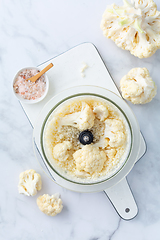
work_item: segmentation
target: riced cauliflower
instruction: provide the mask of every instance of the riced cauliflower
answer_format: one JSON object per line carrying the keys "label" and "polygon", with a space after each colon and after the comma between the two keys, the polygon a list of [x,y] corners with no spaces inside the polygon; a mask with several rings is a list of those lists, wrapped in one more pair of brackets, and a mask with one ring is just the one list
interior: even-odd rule
{"label": "riced cauliflower", "polygon": [[106,152],[109,159],[112,159],[116,156],[117,150],[114,148],[104,151]]}
{"label": "riced cauliflower", "polygon": [[105,122],[105,129],[104,134],[97,143],[94,144],[94,146],[104,148],[108,146],[109,145],[111,147],[118,147],[123,145],[126,139],[124,132],[124,126],[121,120],[115,119],[106,119]]}
{"label": "riced cauliflower", "polygon": [[76,166],[77,170],[82,171],[84,171],[91,174],[95,172],[99,172],[102,170],[104,163],[106,160],[107,159],[106,156],[105,152],[98,149],[100,148],[96,147],[92,146],[94,145],[86,145],[82,147],[82,149],[76,151],[73,155],[74,159],[76,163]]}
{"label": "riced cauliflower", "polygon": [[92,127],[94,124],[95,115],[90,107],[87,103],[83,102],[81,111],[66,115],[65,117],[61,118],[60,122],[58,123],[63,126],[65,126],[66,125],[75,127],[82,131],[85,130],[92,128]]}
{"label": "riced cauliflower", "polygon": [[150,102],[155,96],[157,92],[157,88],[154,82],[150,76],[149,71],[145,68],[134,68],[130,70],[128,74],[123,77],[120,82],[120,90],[121,88],[123,98],[130,101],[135,104],[144,104]]}
{"label": "riced cauliflower", "polygon": [[23,194],[27,196],[33,196],[37,194],[37,191],[41,190],[42,185],[41,178],[40,174],[36,173],[36,171],[31,169],[32,170],[26,170],[26,171],[21,173],[19,177],[19,183],[18,187],[19,193]]}
{"label": "riced cauliflower", "polygon": [[123,49],[128,50],[135,56],[142,58],[146,58],[152,56],[156,51],[156,50],[160,48],[160,13],[157,9],[157,7],[153,0],[132,0],[131,3],[126,0],[123,0],[124,4],[123,6],[118,6],[115,4],[108,6],[103,15],[101,23],[101,28],[105,37],[112,39],[115,42],[117,46]]}
{"label": "riced cauliflower", "polygon": [[[130,148],[130,130],[128,124],[120,110],[113,104],[109,101],[106,101],[100,98],[91,96],[87,96],[85,97],[77,97],[73,99],[68,99],[66,103],[65,103],[53,113],[48,120],[44,129],[44,149],[46,156],[55,170],[62,176],[70,181],[73,181],[79,183],[90,183],[102,181],[112,175],[125,160]],[[91,125],[87,123],[91,121]],[[78,127],[82,125],[86,127]],[[53,126],[54,122],[56,126]]]}
{"label": "riced cauliflower", "polygon": [[51,196],[47,195],[49,194],[45,194],[37,198],[37,204],[40,210],[44,213],[49,216],[55,216],[62,211],[63,207],[61,197],[60,199],[59,194],[55,194]]}
{"label": "riced cauliflower", "polygon": [[99,120],[100,118],[100,121],[104,121],[108,116],[109,112],[108,114],[108,109],[104,106],[102,105],[101,105],[94,107],[94,110],[93,111],[96,115]]}
{"label": "riced cauliflower", "polygon": [[72,147],[72,143],[68,141],[64,141],[64,142],[56,144],[53,149],[53,157],[58,160],[62,162],[66,161],[69,157],[69,149],[70,151]]}

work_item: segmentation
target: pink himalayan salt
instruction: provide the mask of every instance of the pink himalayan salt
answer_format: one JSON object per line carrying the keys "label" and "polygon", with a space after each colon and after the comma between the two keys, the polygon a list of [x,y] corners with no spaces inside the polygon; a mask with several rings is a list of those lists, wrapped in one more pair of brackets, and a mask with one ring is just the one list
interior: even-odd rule
{"label": "pink himalayan salt", "polygon": [[29,69],[31,70],[26,69],[26,70],[21,71],[16,80],[13,86],[15,93],[19,95],[23,98],[29,100],[34,100],[40,98],[45,92],[46,88],[46,84],[44,75],[41,76],[37,81],[33,83],[30,81],[24,81],[27,79],[35,75],[40,71],[36,69]]}

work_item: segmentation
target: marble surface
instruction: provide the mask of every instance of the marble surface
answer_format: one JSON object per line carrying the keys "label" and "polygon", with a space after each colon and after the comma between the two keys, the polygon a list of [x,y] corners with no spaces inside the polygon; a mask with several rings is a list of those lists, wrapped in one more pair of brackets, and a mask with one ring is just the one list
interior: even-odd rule
{"label": "marble surface", "polygon": [[[91,240],[126,240],[131,239],[142,240],[160,240],[160,163],[159,159],[160,153],[159,139],[160,131],[160,101],[159,92],[160,86],[159,77],[160,49],[149,59],[139,59],[133,56],[129,52],[121,50],[111,41],[104,37],[99,27],[102,14],[108,4],[112,3],[112,0],[88,1],[61,0],[57,1],[51,0],[27,0],[23,1],[17,0],[0,0],[0,79],[1,83],[0,98],[0,157],[1,161],[0,176],[0,239],[5,240],[55,239],[60,240],[76,239]],[[83,42],[92,42],[98,49],[118,88],[121,77],[134,67],[147,67],[158,88],[157,96],[150,103],[141,106],[129,104],[138,119],[141,130],[146,140],[148,150],[144,157],[137,163],[127,177],[139,208],[139,214],[133,220],[127,221],[123,220],[118,216],[110,202],[103,192],[89,194],[71,192],[53,183],[44,173],[35,158],[32,145],[32,129],[19,103],[12,93],[12,80],[18,70],[26,66],[36,66]],[[35,197],[27,197],[19,194],[17,187],[20,173],[31,168],[35,169],[42,176],[43,188]],[[36,203],[37,197],[45,193],[52,194],[56,192],[60,192],[64,206],[62,213],[53,218],[47,216],[40,212]],[[156,0],[158,8],[160,10],[160,2]],[[122,2],[115,0],[116,4]]]}

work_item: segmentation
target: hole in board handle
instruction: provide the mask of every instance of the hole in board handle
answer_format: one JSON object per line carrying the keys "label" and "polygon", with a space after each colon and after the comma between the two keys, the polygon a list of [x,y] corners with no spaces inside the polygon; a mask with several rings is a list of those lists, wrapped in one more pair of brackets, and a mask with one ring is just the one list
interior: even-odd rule
{"label": "hole in board handle", "polygon": [[128,209],[127,207],[125,210],[126,213],[129,213],[130,211],[129,207]]}

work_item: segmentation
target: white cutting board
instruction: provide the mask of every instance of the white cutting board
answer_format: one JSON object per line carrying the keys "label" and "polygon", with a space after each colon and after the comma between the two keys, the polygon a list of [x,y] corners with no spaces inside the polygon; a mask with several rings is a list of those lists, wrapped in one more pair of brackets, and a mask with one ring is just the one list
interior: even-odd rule
{"label": "white cutting board", "polygon": [[[38,103],[33,105],[29,104],[25,104],[21,102],[21,104],[33,128],[36,121],[41,110],[48,101],[59,92],[71,87],[81,85],[93,85],[103,87],[114,92],[120,96],[121,96],[103,61],[96,48],[92,43],[83,43],[71,49],[64,53],[45,62],[38,66],[41,70],[51,62],[54,64],[54,67],[50,69],[47,73],[49,80],[50,85],[48,94],[45,99]],[[139,159],[142,157],[146,150],[146,145],[142,136],[141,137],[141,147],[139,155]],[[82,77],[81,73],[81,69],[83,65],[85,62],[89,67],[84,71],[85,77]]]}
{"label": "white cutting board", "polygon": [[[90,43],[83,43],[54,58],[53,58],[38,66],[41,70],[42,69],[52,62],[55,65],[47,73],[49,80],[50,85],[48,94],[44,100],[38,103],[33,105],[21,103],[22,106],[33,128],[35,124],[39,114],[42,109],[47,102],[58,93],[68,88],[80,85],[92,85],[102,87],[114,92],[118,95],[121,96],[103,61],[94,45]],[[126,178],[124,178],[119,183],[108,189],[104,190],[107,195],[111,201],[117,212],[122,218],[128,220],[134,218],[138,212],[138,208],[131,192],[128,184]],[[139,155],[138,160],[143,156],[146,150],[146,145],[144,139],[141,134],[141,142]],[[81,70],[84,62],[89,66],[84,73],[86,77],[82,77]],[[37,157],[41,158],[39,153],[37,148],[36,153]],[[48,176],[50,171],[46,170],[46,166],[42,166],[48,174]]]}

